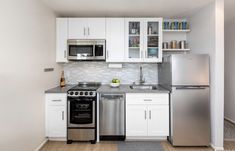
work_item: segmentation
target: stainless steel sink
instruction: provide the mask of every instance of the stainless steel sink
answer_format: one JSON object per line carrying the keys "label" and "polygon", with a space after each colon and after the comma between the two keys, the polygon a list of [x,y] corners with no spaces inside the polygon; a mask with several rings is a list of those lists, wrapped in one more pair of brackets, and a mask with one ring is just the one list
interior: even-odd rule
{"label": "stainless steel sink", "polygon": [[131,85],[130,87],[131,89],[144,90],[157,90],[157,86],[149,85]]}

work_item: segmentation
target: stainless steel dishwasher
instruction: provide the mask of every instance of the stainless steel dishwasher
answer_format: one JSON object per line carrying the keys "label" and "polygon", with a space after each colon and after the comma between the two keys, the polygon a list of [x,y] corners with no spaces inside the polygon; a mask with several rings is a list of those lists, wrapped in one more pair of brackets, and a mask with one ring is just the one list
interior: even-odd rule
{"label": "stainless steel dishwasher", "polygon": [[100,140],[125,140],[125,94],[114,94],[105,93],[101,94],[100,93],[99,108],[99,124]]}

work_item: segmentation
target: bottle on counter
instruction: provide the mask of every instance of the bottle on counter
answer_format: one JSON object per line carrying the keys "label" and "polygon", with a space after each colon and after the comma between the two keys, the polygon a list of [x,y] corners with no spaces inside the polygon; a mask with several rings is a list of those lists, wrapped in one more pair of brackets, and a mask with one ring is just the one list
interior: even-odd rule
{"label": "bottle on counter", "polygon": [[62,71],[60,82],[60,87],[65,87],[65,82],[64,71]]}

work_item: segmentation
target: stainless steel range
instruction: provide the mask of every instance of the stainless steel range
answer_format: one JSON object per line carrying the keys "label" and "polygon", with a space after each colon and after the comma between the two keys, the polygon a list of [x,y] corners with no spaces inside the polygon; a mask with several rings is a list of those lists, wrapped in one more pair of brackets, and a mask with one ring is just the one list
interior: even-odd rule
{"label": "stainless steel range", "polygon": [[96,143],[96,135],[97,127],[96,123],[97,117],[96,118],[97,95],[96,91],[102,83],[88,82],[79,82],[78,85],[72,88],[68,91],[68,103],[67,105],[68,109],[67,134],[67,143],[70,144],[74,141],[89,141],[93,144]]}

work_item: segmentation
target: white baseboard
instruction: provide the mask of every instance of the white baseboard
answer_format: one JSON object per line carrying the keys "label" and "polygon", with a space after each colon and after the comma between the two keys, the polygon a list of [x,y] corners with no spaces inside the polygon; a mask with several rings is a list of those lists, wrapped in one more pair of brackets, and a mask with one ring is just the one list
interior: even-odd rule
{"label": "white baseboard", "polygon": [[224,119],[234,124],[235,124],[235,121],[234,121],[231,119],[227,117],[224,117]]}
{"label": "white baseboard", "polygon": [[41,148],[47,143],[48,139],[47,138],[34,150],[36,151],[40,151]]}
{"label": "white baseboard", "polygon": [[67,140],[66,137],[49,137],[48,140],[53,141],[66,141]]}
{"label": "white baseboard", "polygon": [[224,147],[218,147],[213,144],[209,145],[215,150],[213,151],[220,151],[224,150]]}

